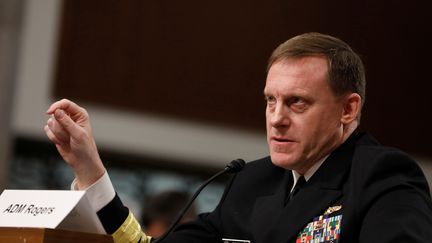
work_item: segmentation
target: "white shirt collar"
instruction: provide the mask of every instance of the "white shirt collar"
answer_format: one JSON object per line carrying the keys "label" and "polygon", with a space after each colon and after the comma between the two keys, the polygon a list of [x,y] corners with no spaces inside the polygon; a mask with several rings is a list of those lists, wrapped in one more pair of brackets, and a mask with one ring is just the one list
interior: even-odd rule
{"label": "white shirt collar", "polygon": [[[308,181],[313,175],[320,167],[323,163],[328,157],[331,154],[328,154],[316,163],[303,175],[306,181]],[[292,190],[297,182],[298,178],[302,176],[301,174],[300,174],[296,171],[292,170],[293,177],[294,181],[293,185],[291,189]]]}

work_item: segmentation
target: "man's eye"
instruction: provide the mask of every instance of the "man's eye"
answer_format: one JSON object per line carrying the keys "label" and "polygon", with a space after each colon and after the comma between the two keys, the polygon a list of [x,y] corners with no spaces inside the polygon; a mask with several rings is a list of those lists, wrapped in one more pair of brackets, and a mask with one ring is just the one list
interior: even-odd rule
{"label": "man's eye", "polygon": [[307,109],[307,104],[305,100],[301,98],[297,97],[293,97],[290,103],[293,110],[297,112],[301,112]]}
{"label": "man's eye", "polygon": [[293,99],[292,97],[292,104],[295,104],[304,103],[304,100],[298,97],[294,97]]}
{"label": "man's eye", "polygon": [[266,103],[269,104],[274,104],[276,101],[275,97],[270,96],[266,96],[265,99]]}
{"label": "man's eye", "polygon": [[289,104],[305,104],[307,103],[305,99],[300,97],[291,97],[288,101]]}

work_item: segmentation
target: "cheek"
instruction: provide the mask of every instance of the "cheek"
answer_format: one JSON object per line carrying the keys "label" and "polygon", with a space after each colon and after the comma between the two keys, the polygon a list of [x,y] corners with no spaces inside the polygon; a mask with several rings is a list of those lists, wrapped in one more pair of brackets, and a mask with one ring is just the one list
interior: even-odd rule
{"label": "cheek", "polygon": [[337,110],[331,110],[333,111],[329,111],[324,117],[323,115],[322,121],[325,125],[322,127],[322,131],[323,130],[330,133],[341,126],[341,117]]}
{"label": "cheek", "polygon": [[268,108],[265,109],[265,115],[266,121],[268,124],[270,117],[270,112]]}
{"label": "cheek", "polygon": [[302,117],[302,119],[292,119],[291,130],[299,140],[306,151],[315,147],[325,137],[326,137],[331,129],[327,119],[323,114],[318,116],[314,116]]}
{"label": "cheek", "polygon": [[340,120],[337,120],[335,116],[323,116],[314,124],[310,126],[309,143],[314,147],[319,148],[323,146],[325,146],[332,140],[336,138],[334,137],[338,134],[342,127],[339,121]]}
{"label": "cheek", "polygon": [[272,126],[271,125],[270,120],[270,116],[268,112],[266,110],[266,116],[265,114],[266,119],[266,123],[265,123],[266,125],[267,133],[269,132]]}

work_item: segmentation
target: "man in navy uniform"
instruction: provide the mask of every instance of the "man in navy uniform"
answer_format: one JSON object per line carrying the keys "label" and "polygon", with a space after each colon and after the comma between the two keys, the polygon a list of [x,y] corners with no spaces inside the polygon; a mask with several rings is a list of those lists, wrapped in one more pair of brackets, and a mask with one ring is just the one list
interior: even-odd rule
{"label": "man in navy uniform", "polygon": [[[361,110],[365,100],[365,77],[363,64],[357,54],[344,42],[334,37],[317,33],[307,33],[290,39],[275,49],[269,60],[267,77],[264,93],[266,101],[266,126],[270,156],[250,162],[228,184],[221,200],[213,212],[200,215],[196,221],[179,227],[163,242],[244,242],[265,243],[310,242],[432,242],[432,205],[427,182],[418,165],[406,154],[396,149],[382,146],[368,134],[356,131],[360,121]],[[114,190],[97,151],[87,112],[76,104],[68,100],[61,100],[51,105],[47,113],[53,116],[48,120],[45,131],[64,159],[74,170],[76,178],[73,187],[78,190],[86,190],[91,202],[107,232],[113,235],[116,242],[150,242],[151,238],[142,232],[132,213],[124,206]]]}

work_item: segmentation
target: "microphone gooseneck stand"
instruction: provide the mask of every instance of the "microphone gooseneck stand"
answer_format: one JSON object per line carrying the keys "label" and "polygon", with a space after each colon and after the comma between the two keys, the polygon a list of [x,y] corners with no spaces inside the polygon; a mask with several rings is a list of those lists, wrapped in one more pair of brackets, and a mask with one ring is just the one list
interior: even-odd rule
{"label": "microphone gooseneck stand", "polygon": [[186,212],[200,193],[207,185],[218,177],[224,174],[229,173],[236,173],[240,171],[244,167],[245,163],[246,162],[242,159],[237,159],[232,161],[227,165],[226,165],[224,169],[214,175],[202,184],[191,198],[183,209],[177,216],[176,218],[166,232],[161,236],[152,242],[153,243],[158,243],[162,241],[172,232]]}

